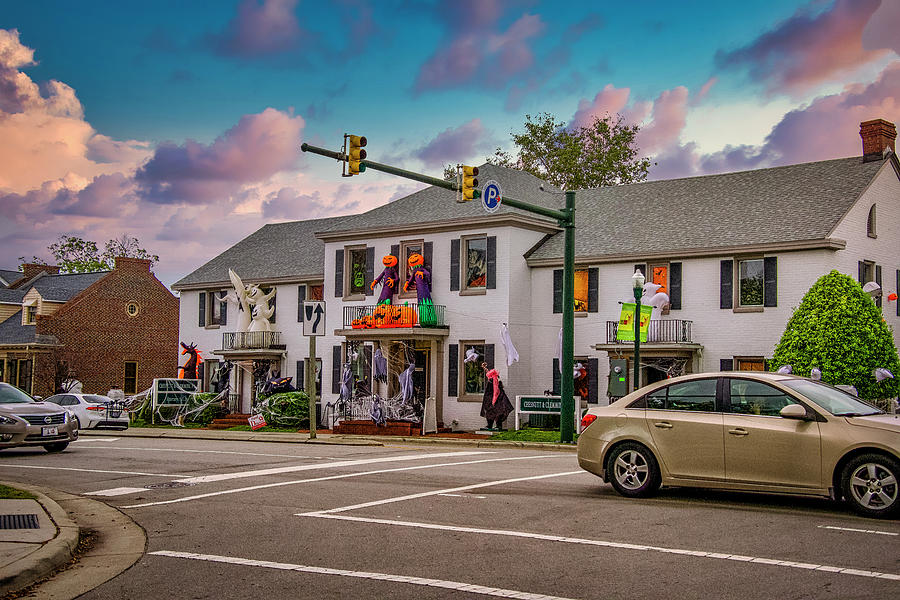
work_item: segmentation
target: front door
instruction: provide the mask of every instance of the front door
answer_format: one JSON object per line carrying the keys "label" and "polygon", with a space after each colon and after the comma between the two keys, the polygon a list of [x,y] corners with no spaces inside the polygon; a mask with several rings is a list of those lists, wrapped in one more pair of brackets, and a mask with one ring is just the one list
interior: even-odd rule
{"label": "front door", "polygon": [[426,349],[415,349],[415,370],[413,374],[414,397],[421,406],[424,406],[425,400],[430,394],[430,372],[428,367],[430,358],[430,351]]}

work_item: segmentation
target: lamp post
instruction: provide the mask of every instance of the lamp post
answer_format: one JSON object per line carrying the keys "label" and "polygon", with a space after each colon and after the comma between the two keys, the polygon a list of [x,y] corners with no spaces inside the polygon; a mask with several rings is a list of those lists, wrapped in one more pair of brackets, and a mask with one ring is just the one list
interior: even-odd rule
{"label": "lamp post", "polygon": [[641,271],[636,269],[632,278],[633,290],[636,306],[635,305],[634,328],[634,363],[633,390],[640,389],[640,340],[641,300],[643,293],[643,288],[645,281],[645,277]]}

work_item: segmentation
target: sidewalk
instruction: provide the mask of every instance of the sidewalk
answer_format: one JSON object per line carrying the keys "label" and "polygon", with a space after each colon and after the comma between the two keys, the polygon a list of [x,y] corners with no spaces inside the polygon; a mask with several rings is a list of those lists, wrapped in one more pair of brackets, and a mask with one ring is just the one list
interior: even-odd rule
{"label": "sidewalk", "polygon": [[513,448],[549,451],[576,452],[577,448],[576,444],[569,444],[478,439],[461,439],[436,435],[404,437],[400,436],[373,436],[318,433],[315,439],[309,439],[309,433],[292,433],[239,431],[175,428],[147,428],[133,427],[123,431],[80,430],[79,436],[134,437],[187,439],[321,444],[326,445],[371,446],[379,446],[403,444],[430,445],[488,448]]}

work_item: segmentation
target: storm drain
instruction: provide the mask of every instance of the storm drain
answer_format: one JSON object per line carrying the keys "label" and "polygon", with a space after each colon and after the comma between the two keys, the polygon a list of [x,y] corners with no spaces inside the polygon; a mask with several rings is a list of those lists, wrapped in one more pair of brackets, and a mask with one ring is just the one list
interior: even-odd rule
{"label": "storm drain", "polygon": [[40,528],[37,514],[9,514],[5,515],[0,515],[0,529],[36,529]]}
{"label": "storm drain", "polygon": [[191,483],[183,482],[179,481],[172,481],[166,482],[146,485],[144,489],[159,489],[174,488],[189,487],[195,484]]}

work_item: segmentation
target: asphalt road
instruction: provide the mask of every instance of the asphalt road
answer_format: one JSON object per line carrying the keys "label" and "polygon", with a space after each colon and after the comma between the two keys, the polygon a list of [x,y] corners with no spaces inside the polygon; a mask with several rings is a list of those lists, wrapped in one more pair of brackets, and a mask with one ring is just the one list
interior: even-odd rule
{"label": "asphalt road", "polygon": [[86,437],[55,456],[38,449],[13,449],[0,452],[0,477],[96,498],[123,510],[147,531],[148,552],[134,567],[82,597],[90,599],[192,598],[388,598],[407,599],[500,597],[535,599],[545,597],[606,599],[655,598],[891,598],[900,594],[900,521],[865,520],[826,500],[664,489],[655,499],[629,501],[592,475],[579,470],[574,454],[523,450],[420,446],[361,447],[114,437]]}

